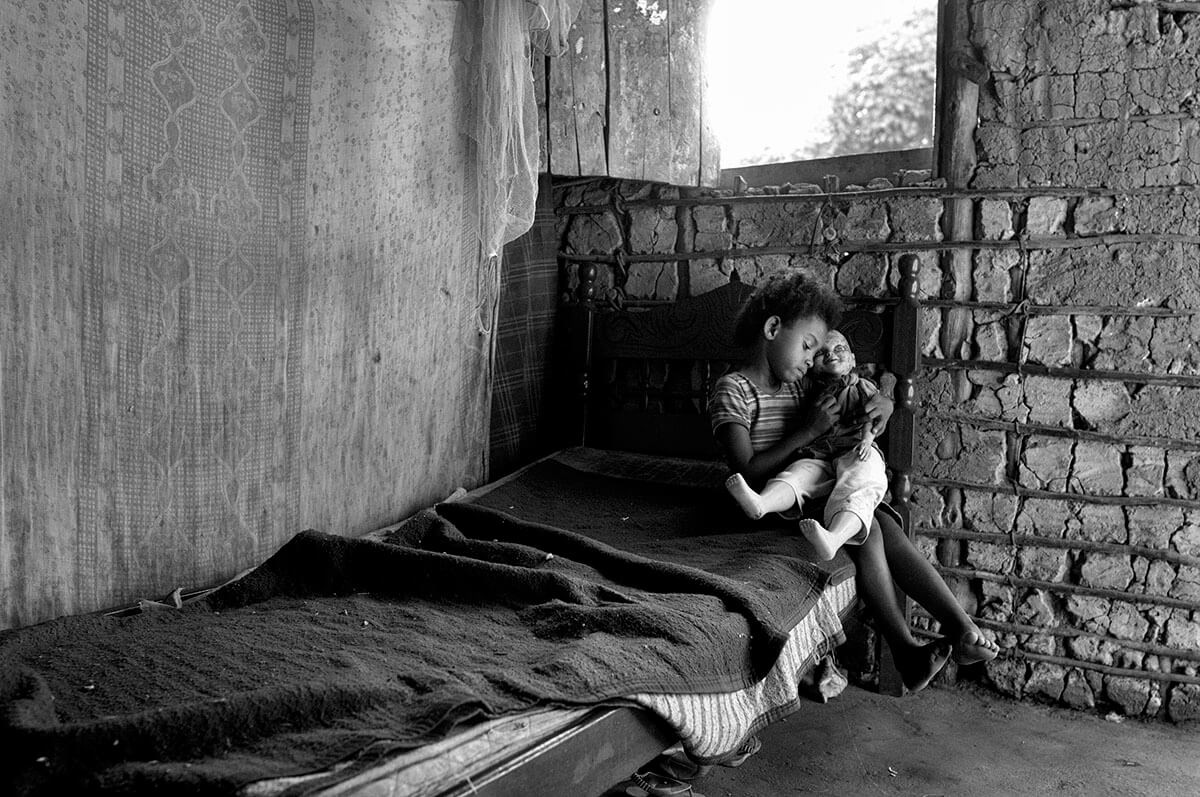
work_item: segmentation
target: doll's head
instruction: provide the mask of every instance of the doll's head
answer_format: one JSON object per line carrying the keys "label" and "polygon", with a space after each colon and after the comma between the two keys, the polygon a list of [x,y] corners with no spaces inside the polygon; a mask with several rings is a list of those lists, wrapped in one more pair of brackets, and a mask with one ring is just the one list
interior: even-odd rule
{"label": "doll's head", "polygon": [[813,360],[813,370],[823,375],[841,377],[850,373],[856,366],[856,358],[846,338],[839,331],[832,330],[827,333],[824,345]]}

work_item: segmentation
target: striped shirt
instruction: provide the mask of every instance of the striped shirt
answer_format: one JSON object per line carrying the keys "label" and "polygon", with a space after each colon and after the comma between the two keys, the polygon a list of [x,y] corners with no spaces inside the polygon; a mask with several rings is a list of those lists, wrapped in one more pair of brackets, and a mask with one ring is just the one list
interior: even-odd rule
{"label": "striped shirt", "polygon": [[783,438],[797,424],[804,395],[799,381],[786,384],[775,394],[764,392],[744,375],[735,371],[722,376],[717,380],[709,397],[708,409],[713,432],[726,423],[735,423],[748,429],[753,452],[757,453],[768,448]]}

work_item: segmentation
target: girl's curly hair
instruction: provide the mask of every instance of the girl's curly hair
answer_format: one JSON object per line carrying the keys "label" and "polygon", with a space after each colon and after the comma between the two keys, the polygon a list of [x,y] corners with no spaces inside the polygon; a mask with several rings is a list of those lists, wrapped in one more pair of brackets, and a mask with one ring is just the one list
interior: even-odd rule
{"label": "girl's curly hair", "polygon": [[789,324],[802,317],[814,317],[822,319],[831,330],[840,323],[842,311],[842,300],[829,288],[815,281],[800,271],[786,275],[774,276],[757,288],[739,313],[734,330],[734,339],[737,346],[750,347],[758,340],[766,320],[772,316],[779,316],[783,324]]}

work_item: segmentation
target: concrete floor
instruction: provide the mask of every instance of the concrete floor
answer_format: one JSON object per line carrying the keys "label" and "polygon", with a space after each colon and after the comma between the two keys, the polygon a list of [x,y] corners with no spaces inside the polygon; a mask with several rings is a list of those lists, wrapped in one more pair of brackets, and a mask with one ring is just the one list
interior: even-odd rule
{"label": "concrete floor", "polygon": [[[957,688],[937,686],[897,700],[852,687],[826,705],[814,704],[762,731],[763,750],[736,769],[720,767],[693,783],[694,797],[778,797],[798,795],[904,795],[958,797],[1005,795],[1107,795],[1200,796],[1200,725],[1111,721],[1098,715],[1017,702],[968,686]],[[608,794],[626,794],[625,788]]]}

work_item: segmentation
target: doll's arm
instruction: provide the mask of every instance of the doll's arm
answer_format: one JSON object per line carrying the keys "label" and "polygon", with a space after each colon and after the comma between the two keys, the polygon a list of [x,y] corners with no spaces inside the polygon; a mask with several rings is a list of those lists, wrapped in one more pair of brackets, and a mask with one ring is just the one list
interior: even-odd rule
{"label": "doll's arm", "polygon": [[861,379],[855,386],[859,391],[860,406],[863,410],[864,420],[861,427],[860,440],[854,449],[857,457],[861,462],[866,459],[875,440],[882,431],[891,412],[889,405],[881,423],[879,418],[871,413],[867,408],[872,400],[878,402],[880,397],[887,398],[869,380]]}

